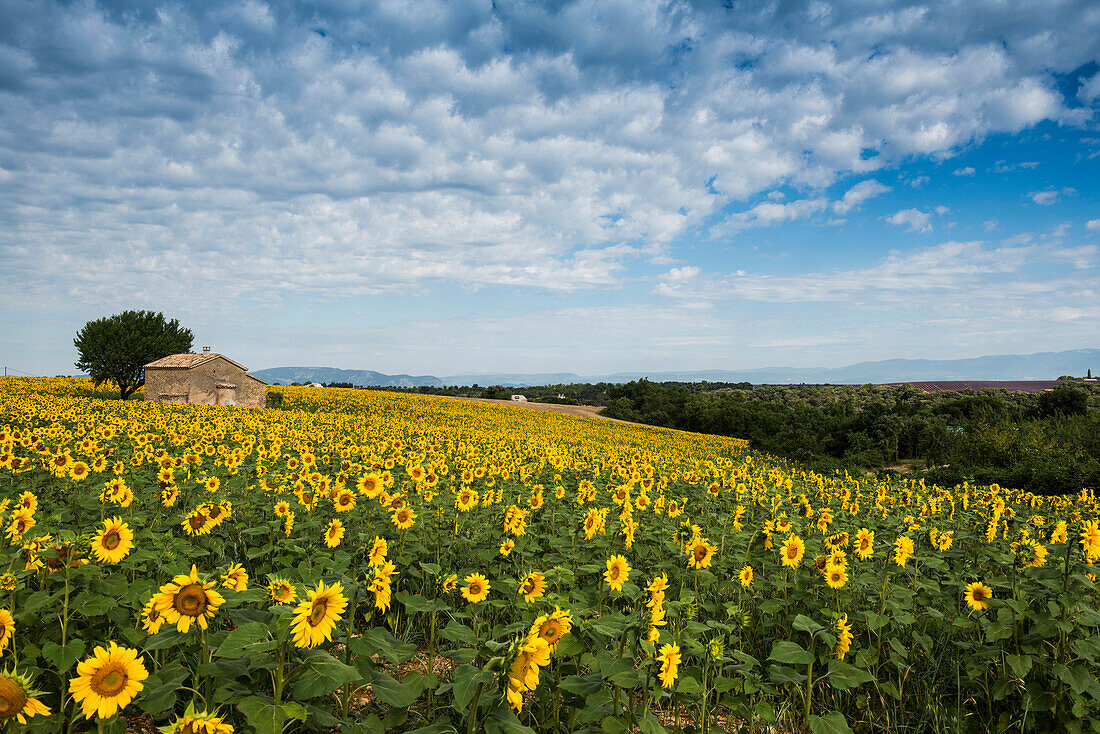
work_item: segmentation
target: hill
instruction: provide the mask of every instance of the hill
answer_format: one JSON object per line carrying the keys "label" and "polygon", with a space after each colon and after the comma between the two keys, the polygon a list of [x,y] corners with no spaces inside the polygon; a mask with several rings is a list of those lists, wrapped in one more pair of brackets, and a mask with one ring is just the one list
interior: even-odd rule
{"label": "hill", "polygon": [[271,383],[286,384],[293,382],[343,382],[362,386],[403,387],[459,385],[498,385],[511,387],[582,383],[624,383],[644,378],[657,382],[749,382],[755,384],[843,384],[892,383],[909,381],[1053,379],[1064,374],[1083,375],[1089,369],[1100,373],[1100,349],[1080,349],[1058,352],[1047,352],[1023,355],[999,355],[950,360],[898,359],[862,362],[837,368],[812,368],[774,367],[738,370],[675,371],[657,372],[635,371],[583,376],[573,373],[470,373],[439,377],[430,375],[386,374],[369,370],[350,370],[325,367],[281,367],[255,371],[255,375]]}

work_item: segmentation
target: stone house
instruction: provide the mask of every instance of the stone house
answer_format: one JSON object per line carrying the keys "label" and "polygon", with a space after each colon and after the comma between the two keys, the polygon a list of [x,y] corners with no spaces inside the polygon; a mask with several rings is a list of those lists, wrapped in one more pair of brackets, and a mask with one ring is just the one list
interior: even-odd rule
{"label": "stone house", "polygon": [[145,401],[252,407],[261,408],[265,407],[267,383],[249,374],[245,367],[219,353],[211,353],[207,346],[201,354],[178,354],[165,357],[145,365],[145,382],[144,391]]}

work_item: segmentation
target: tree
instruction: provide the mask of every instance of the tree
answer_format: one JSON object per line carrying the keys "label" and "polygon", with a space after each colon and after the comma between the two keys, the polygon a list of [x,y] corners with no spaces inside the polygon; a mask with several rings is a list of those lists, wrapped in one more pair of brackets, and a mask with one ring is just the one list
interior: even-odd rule
{"label": "tree", "polygon": [[189,329],[181,328],[177,320],[167,321],[162,313],[143,311],[128,311],[87,322],[73,341],[79,356],[74,366],[90,375],[96,386],[112,380],[118,384],[121,398],[125,400],[144,382],[144,365],[169,355],[188,352],[192,347],[193,335]]}

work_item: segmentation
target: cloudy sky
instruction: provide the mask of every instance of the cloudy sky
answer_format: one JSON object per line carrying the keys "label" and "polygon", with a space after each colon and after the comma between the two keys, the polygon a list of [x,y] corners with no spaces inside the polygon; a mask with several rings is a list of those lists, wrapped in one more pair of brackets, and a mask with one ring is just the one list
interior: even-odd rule
{"label": "cloudy sky", "polygon": [[73,335],[85,321],[129,308],[161,310],[195,331],[196,347],[208,344],[251,367],[314,365],[442,375],[470,371],[617,371],[837,365],[893,357],[947,358],[1100,347],[1100,6],[1093,1],[846,2],[716,2],[433,0],[362,2],[127,2],[0,0],[0,355],[9,368],[39,374],[73,373]]}

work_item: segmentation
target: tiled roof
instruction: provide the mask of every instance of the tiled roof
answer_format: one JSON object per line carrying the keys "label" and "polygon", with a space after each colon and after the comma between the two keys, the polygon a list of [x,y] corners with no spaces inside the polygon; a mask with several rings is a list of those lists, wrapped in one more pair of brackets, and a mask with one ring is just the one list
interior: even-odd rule
{"label": "tiled roof", "polygon": [[243,370],[248,371],[244,366],[219,353],[204,353],[200,354],[179,354],[167,356],[145,365],[146,368],[183,369],[190,369],[198,366],[212,359],[221,358]]}

